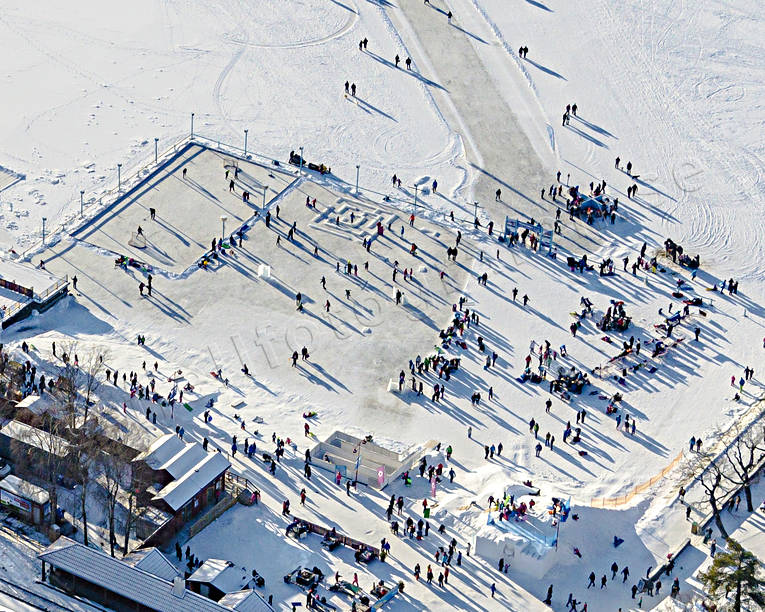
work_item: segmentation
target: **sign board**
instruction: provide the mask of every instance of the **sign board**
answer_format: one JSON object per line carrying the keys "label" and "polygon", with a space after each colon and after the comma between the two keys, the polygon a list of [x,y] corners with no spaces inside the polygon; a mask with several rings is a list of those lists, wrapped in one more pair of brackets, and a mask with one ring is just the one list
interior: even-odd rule
{"label": "sign board", "polygon": [[22,510],[28,513],[31,512],[31,503],[27,500],[21,498],[14,494],[4,490],[0,490],[0,504],[13,506]]}
{"label": "sign board", "polygon": [[552,249],[554,242],[554,235],[553,230],[544,230],[542,224],[531,224],[515,219],[510,219],[510,217],[506,217],[505,226],[505,235],[516,233],[522,228],[526,229],[537,234],[539,238],[540,247]]}

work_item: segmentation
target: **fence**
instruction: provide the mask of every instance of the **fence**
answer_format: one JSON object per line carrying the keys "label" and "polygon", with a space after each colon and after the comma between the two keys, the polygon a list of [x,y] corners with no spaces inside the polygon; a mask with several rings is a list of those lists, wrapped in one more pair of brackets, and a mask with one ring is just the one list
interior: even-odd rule
{"label": "fence", "polygon": [[231,472],[232,471],[227,471],[225,475],[225,485],[233,491],[235,497],[243,490],[248,490],[256,494],[259,499],[261,496],[260,490],[247,478]]}
{"label": "fence", "polygon": [[[344,545],[355,550],[367,550],[371,552],[379,558],[381,550],[378,548],[367,544],[359,540],[340,534],[335,531],[335,535],[333,537]],[[316,534],[324,538],[330,534],[332,530],[312,522],[293,516],[293,523],[301,524],[306,527],[309,532]]]}
{"label": "fence", "polygon": [[[73,233],[89,222],[96,212],[105,210],[118,202],[153,172],[170,161],[184,147],[190,144],[196,144],[242,160],[271,165],[278,161],[280,165],[288,163],[276,159],[272,156],[247,150],[246,155],[243,148],[202,134],[195,133],[189,136],[184,136],[160,153],[148,161],[122,173],[120,184],[109,189],[105,189],[94,195],[89,196],[82,206],[82,213],[78,215],[74,214],[64,221],[49,234],[49,238],[62,231]],[[370,199],[375,196],[390,203],[395,202],[405,205],[409,203],[410,194],[398,196],[359,186],[357,191],[353,184],[334,175],[327,175],[324,180],[333,182],[338,187],[350,192],[357,197],[364,195]],[[33,244],[21,253],[21,258],[26,260],[45,249],[41,241]]]}
{"label": "fence", "polygon": [[[68,275],[49,287],[42,293],[22,301],[16,302],[2,312],[2,328],[5,328],[28,315],[31,310],[36,309],[41,312],[48,309],[60,296],[66,294],[65,288],[68,284]],[[48,301],[51,296],[55,297],[56,299]],[[24,310],[30,311],[24,314]]]}
{"label": "fence", "polygon": [[622,496],[607,498],[592,498],[590,504],[593,507],[600,507],[600,508],[621,506],[629,502],[637,495],[643,492],[664,478],[677,464],[683,458],[683,453],[681,450],[676,457],[658,474],[651,478],[637,485],[627,493]]}
{"label": "fence", "polygon": [[228,494],[225,494],[217,504],[216,504],[201,517],[189,528],[189,539],[191,539],[233,506],[237,503],[237,497]]}

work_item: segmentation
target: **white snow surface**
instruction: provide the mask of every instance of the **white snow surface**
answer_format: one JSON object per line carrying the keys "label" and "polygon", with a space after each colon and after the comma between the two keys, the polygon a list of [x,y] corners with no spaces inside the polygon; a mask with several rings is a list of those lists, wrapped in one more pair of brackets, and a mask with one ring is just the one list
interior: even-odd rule
{"label": "white snow surface", "polygon": [[[314,264],[308,252],[263,247],[264,225],[255,225],[236,264],[184,275],[154,274],[161,301],[139,300],[136,284],[144,276],[112,270],[111,253],[83,244],[76,258],[45,259],[55,276],[78,274],[81,294],[3,333],[5,344],[18,352],[22,339],[36,346],[30,358],[47,377],[57,369],[50,342],[109,347],[109,366],[125,373],[159,361],[158,391],[167,394],[166,376],[180,368],[195,387],[192,413],[159,409],[157,428],[146,424],[145,403],[129,399],[124,387],[99,390],[101,414],[116,413],[147,446],[152,436],[184,424],[189,440],[208,438],[224,451],[259,429],[258,452],[272,452],[271,431],[297,441],[275,479],[240,452],[232,464],[262,487],[263,505],[235,508],[190,542],[196,555],[226,559],[262,571],[279,604],[298,599],[280,577],[299,563],[360,578],[365,589],[375,576],[407,583],[391,610],[535,610],[554,583],[553,609],[562,609],[569,591],[595,611],[636,606],[620,583],[603,591],[585,590],[588,572],[607,573],[612,561],[630,565],[633,581],[686,539],[688,527],[676,506],[678,472],[616,510],[590,507],[592,498],[618,496],[661,471],[697,435],[709,446],[762,395],[764,234],[765,18],[754,0],[623,0],[431,0],[432,9],[415,0],[281,0],[193,2],[140,0],[124,5],[91,1],[26,3],[8,0],[0,13],[0,48],[6,58],[0,123],[0,167],[25,178],[0,193],[0,245],[20,251],[37,245],[44,216],[49,230],[78,218],[80,202],[111,201],[120,162],[123,180],[154,160],[154,137],[161,153],[189,132],[192,111],[195,132],[242,147],[248,129],[248,150],[285,161],[288,151],[304,146],[307,160],[327,163],[339,180],[331,197],[306,180],[281,213],[288,221],[303,213],[297,200],[319,193],[321,207],[351,190],[359,163],[362,188],[388,193],[394,171],[410,194],[417,183],[430,222],[454,209],[458,223],[427,227],[429,239],[449,241],[459,227],[465,235],[460,262],[469,268],[447,267],[450,285],[436,282],[444,253],[430,243],[427,273],[399,245],[375,259],[352,292],[361,304],[343,304],[344,277],[335,274],[335,259],[362,264],[361,246],[313,232],[331,245],[328,259]],[[503,167],[489,167],[510,203],[515,186],[550,225],[553,209],[535,195],[554,181],[556,169],[582,187],[605,178],[623,214],[615,227],[596,222],[599,245],[588,254],[593,263],[612,256],[620,273],[612,278],[569,273],[564,257],[590,229],[566,219],[557,262],[524,249],[493,256],[497,243],[459,223],[472,215],[473,194],[489,197],[471,163],[486,159],[490,133],[506,117],[480,116],[481,128],[466,129],[468,114],[483,113],[482,91],[468,107],[456,101],[460,83],[438,79],[448,67],[490,74],[499,100],[517,116],[531,147],[502,142]],[[452,462],[437,453],[427,460],[455,467],[457,479],[439,485],[429,539],[422,544],[394,538],[389,564],[360,570],[348,553],[332,556],[313,544],[283,540],[282,499],[291,499],[293,511],[375,545],[390,534],[383,515],[390,494],[407,496],[407,511],[416,517],[429,488],[418,476],[411,490],[396,483],[381,494],[364,491],[349,497],[318,469],[310,484],[302,477],[304,411],[319,411],[310,428],[320,439],[339,429],[399,450],[435,438],[455,447]],[[686,339],[656,364],[656,375],[629,374],[625,388],[611,380],[595,381],[601,393],[625,392],[625,410],[638,421],[635,438],[616,430],[598,395],[575,396],[569,406],[556,398],[550,416],[543,412],[548,386],[517,383],[531,339],[569,347],[564,364],[589,370],[616,354],[623,338],[651,338],[678,276],[621,273],[620,261],[648,241],[650,254],[668,235],[702,259],[702,270],[689,293],[715,302],[675,332]],[[432,563],[434,549],[456,536],[462,551],[485,521],[486,498],[530,477],[541,499],[570,496],[578,520],[564,524],[556,564],[541,581],[512,570],[505,576],[475,558],[453,569],[447,591],[412,581],[412,565]],[[416,354],[428,355],[462,288],[482,322],[464,336],[469,346],[441,404],[429,402],[434,376],[425,379],[425,397],[389,394],[384,387]],[[635,326],[606,345],[590,319],[573,340],[567,328],[583,294],[601,315],[613,299],[624,299]],[[419,310],[402,317],[391,303],[390,267],[394,258],[414,267],[421,288],[405,289]],[[588,411],[581,456],[562,441],[562,429],[581,407]],[[468,40],[478,63],[461,51],[430,56],[434,25],[439,22],[446,40]],[[519,158],[538,156],[548,184],[517,184]],[[531,417],[556,436],[556,450],[535,459]],[[629,179],[613,165],[617,155],[640,176],[638,201],[625,198]],[[758,372],[737,404],[729,383],[748,364]],[[742,281],[739,297],[706,293],[704,288],[731,276]],[[287,357],[306,342],[314,365],[291,370]],[[479,333],[500,358],[488,372],[474,341]],[[761,552],[762,521],[748,521],[744,539]],[[33,563],[6,567],[16,581],[32,582]],[[323,316],[322,274],[332,292],[333,316]],[[484,462],[483,445],[502,441],[503,457]],[[297,319],[294,291],[303,290],[310,315]],[[391,67],[396,54],[414,59],[414,74]],[[212,425],[200,422],[207,398],[217,398]],[[563,107],[576,101],[579,117],[561,127]],[[513,286],[532,297],[526,310],[509,298]],[[222,179],[203,186],[221,200],[229,195]],[[341,94],[345,80],[358,84],[358,104]],[[219,366],[232,380],[228,390],[208,375]],[[272,266],[272,280],[256,279],[254,262]],[[479,215],[502,226],[501,206]],[[297,492],[307,486],[308,508],[298,508]],[[488,271],[489,287],[478,287],[473,276]],[[254,371],[254,381],[240,375],[242,360]],[[433,534],[437,521],[447,526],[446,539]],[[484,398],[476,408],[468,398],[477,389]],[[147,348],[134,346],[139,332],[147,335]],[[701,343],[691,343],[695,325],[702,327]],[[247,404],[233,410],[230,400],[244,396]],[[517,58],[520,45],[529,46],[528,60]],[[357,49],[363,37],[370,39],[367,54]],[[438,196],[428,190],[433,177],[439,180]],[[443,11],[455,13],[449,31]],[[614,534],[626,542],[613,550]],[[247,420],[244,433],[234,412]]]}

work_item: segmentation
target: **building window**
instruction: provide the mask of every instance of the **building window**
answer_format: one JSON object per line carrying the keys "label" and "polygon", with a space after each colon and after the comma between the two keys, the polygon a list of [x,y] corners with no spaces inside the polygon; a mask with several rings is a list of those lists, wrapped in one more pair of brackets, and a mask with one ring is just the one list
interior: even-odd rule
{"label": "building window", "polygon": [[221,480],[217,480],[215,483],[215,489],[216,491],[220,490],[221,484]]}
{"label": "building window", "polygon": [[194,509],[197,509],[199,505],[199,499],[194,497],[193,504]]}

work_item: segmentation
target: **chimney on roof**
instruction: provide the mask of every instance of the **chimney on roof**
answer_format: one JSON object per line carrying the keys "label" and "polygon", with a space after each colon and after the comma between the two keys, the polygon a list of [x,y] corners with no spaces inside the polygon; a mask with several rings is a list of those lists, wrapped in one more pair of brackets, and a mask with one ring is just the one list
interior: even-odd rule
{"label": "chimney on roof", "polygon": [[181,599],[185,596],[186,590],[185,582],[184,578],[180,576],[176,576],[173,581],[172,594],[177,598]]}

